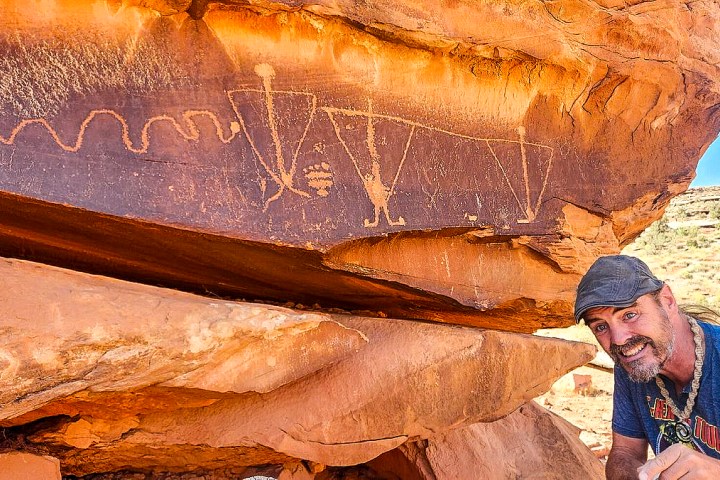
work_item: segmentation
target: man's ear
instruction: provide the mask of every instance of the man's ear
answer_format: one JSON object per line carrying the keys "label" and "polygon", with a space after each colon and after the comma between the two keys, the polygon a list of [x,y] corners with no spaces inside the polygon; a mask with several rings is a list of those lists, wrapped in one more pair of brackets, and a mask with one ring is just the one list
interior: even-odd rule
{"label": "man's ear", "polygon": [[678,311],[678,305],[669,285],[664,283],[657,295],[657,297],[661,304],[666,310],[671,311]]}

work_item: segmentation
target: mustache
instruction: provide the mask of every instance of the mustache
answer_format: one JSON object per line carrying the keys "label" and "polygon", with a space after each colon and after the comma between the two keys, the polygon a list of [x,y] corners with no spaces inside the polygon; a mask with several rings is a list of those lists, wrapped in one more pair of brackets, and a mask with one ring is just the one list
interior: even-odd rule
{"label": "mustache", "polygon": [[638,345],[647,343],[654,348],[655,346],[653,340],[648,337],[640,335],[637,335],[632,337],[622,345],[611,344],[609,348],[611,356],[612,355],[618,356],[631,349]]}

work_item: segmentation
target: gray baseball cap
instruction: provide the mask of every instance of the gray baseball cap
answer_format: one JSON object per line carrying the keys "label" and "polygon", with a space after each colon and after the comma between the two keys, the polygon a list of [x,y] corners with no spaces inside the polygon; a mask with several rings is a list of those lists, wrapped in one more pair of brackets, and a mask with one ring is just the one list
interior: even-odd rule
{"label": "gray baseball cap", "polygon": [[657,291],[663,286],[663,282],[654,276],[647,265],[641,260],[635,257],[623,255],[599,257],[583,277],[578,285],[574,313],[576,322],[580,321],[587,310],[597,307],[610,307],[623,308],[632,305],[637,299],[643,295]]}

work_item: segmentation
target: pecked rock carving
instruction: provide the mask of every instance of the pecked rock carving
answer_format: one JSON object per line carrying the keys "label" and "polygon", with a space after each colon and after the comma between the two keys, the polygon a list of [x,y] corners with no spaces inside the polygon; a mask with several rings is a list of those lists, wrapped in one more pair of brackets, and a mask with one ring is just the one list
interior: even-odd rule
{"label": "pecked rock carving", "polygon": [[[133,142],[127,120],[118,112],[108,109],[95,109],[90,111],[81,123],[75,141],[65,142],[46,118],[23,119],[4,137],[0,135],[0,143],[9,146],[15,145],[24,130],[34,125],[42,126],[59,148],[66,152],[77,153],[82,149],[88,126],[98,117],[106,116],[117,121],[120,128],[121,143],[126,150],[134,154],[148,154],[151,142],[150,133],[154,123],[167,122],[182,139],[188,142],[197,142],[202,134],[198,124],[203,116],[215,126],[214,136],[224,144],[230,144],[241,131],[254,156],[276,185],[277,191],[264,202],[263,211],[267,211],[270,204],[280,198],[286,189],[300,197],[309,198],[310,194],[294,187],[298,158],[318,109],[316,95],[294,91],[274,91],[271,82],[276,75],[272,65],[258,64],[253,70],[262,80],[263,89],[246,89],[230,90],[225,93],[237,118],[224,126],[216,114],[207,110],[187,110],[182,112],[182,124],[170,114],[153,115],[141,128],[139,145]],[[506,185],[525,217],[516,219],[518,223],[528,223],[534,221],[540,207],[551,170],[554,151],[552,147],[525,141],[525,127],[518,127],[519,140],[472,137],[424,125],[405,118],[375,113],[372,107],[372,100],[368,100],[367,111],[342,109],[324,106],[320,107],[327,115],[335,135],[350,160],[374,209],[374,220],[364,219],[364,227],[377,227],[381,211],[389,226],[405,226],[404,219],[391,220],[387,210],[389,198],[393,195],[416,130],[421,129],[461,139],[470,152],[491,157],[501,171]],[[408,130],[402,153],[390,186],[384,185],[381,175],[382,158],[378,152],[375,123],[381,121],[395,125],[402,130]],[[291,133],[281,132],[279,115],[275,106],[277,96],[285,96],[301,104],[298,108],[284,114],[290,117],[307,116],[298,139],[290,139]],[[535,199],[531,199],[527,150],[531,148],[538,148],[541,167],[541,188]],[[245,118],[240,106],[253,102],[240,100],[247,95],[258,95],[263,97],[260,118]],[[521,157],[521,185],[514,185],[508,174],[510,158]],[[344,137],[357,137],[356,129],[365,140],[367,152],[356,151]],[[270,137],[269,151],[264,152],[258,140],[263,138],[263,134]],[[516,144],[519,152],[507,152],[504,146]],[[367,124],[365,128],[360,127],[353,121],[358,118]],[[365,173],[360,165],[368,163],[371,167]],[[362,140],[354,139],[353,146],[363,144]],[[286,166],[286,150],[289,145],[289,158]],[[266,132],[255,131],[261,125]],[[164,142],[162,137],[154,139],[160,143]],[[334,159],[325,158],[324,165]],[[487,148],[487,152],[481,147],[476,142]]]}

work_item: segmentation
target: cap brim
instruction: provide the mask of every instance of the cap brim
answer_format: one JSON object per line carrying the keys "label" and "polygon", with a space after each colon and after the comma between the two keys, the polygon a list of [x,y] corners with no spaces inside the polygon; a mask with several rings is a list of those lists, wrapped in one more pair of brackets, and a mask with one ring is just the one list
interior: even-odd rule
{"label": "cap brim", "polygon": [[578,323],[583,320],[586,312],[594,308],[608,308],[606,307],[615,308],[625,308],[629,307],[634,304],[638,300],[634,300],[627,302],[618,302],[612,303],[608,302],[600,303],[601,302],[591,304],[583,308],[580,312],[575,315],[576,323]]}

